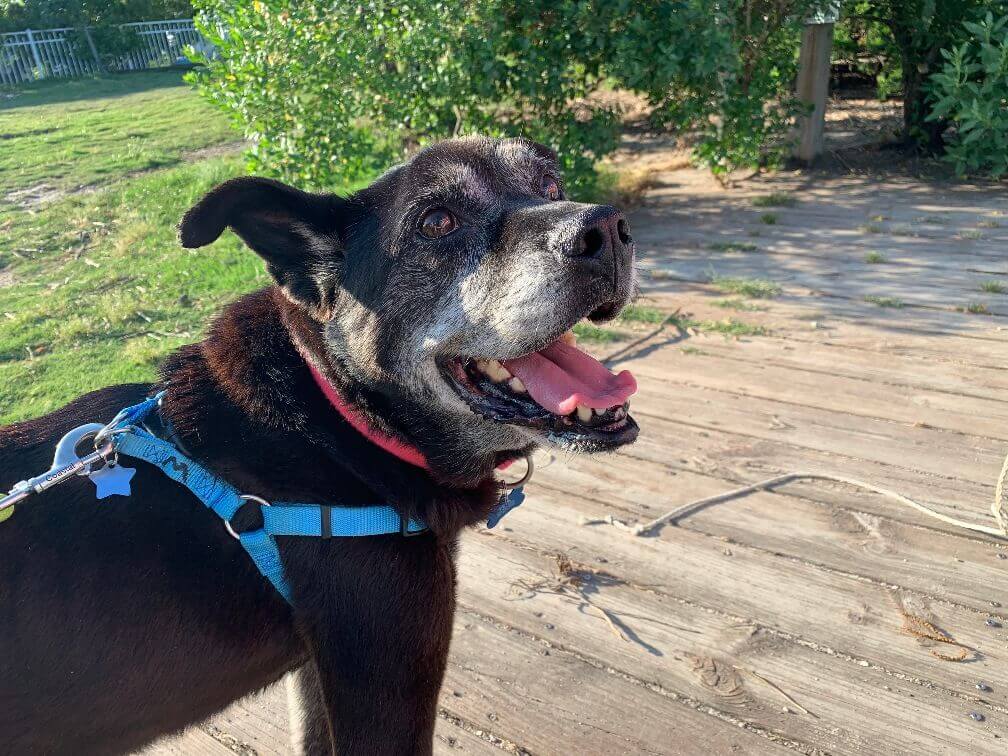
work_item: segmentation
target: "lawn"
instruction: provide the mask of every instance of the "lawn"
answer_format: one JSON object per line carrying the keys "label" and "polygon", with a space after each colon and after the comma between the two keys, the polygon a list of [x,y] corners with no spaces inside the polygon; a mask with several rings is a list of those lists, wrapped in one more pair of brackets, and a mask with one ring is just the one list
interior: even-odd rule
{"label": "lawn", "polygon": [[183,212],[214,184],[245,172],[237,153],[190,160],[193,149],[237,140],[224,118],[199,98],[175,71],[46,84],[7,100],[0,112],[0,130],[8,141],[0,153],[0,186],[4,193],[45,183],[67,190],[98,182],[99,191],[72,192],[40,206],[26,207],[0,201],[0,424],[48,412],[86,391],[117,382],[151,380],[161,359],[177,346],[197,340],[211,315],[238,295],[268,282],[261,261],[230,234],[204,250],[182,250],[176,239],[176,226]]}
{"label": "lawn", "polygon": [[177,70],[125,74],[73,81],[44,81],[0,99],[0,204],[13,192],[44,186],[55,193],[115,180],[127,173],[179,164],[189,151],[240,140],[240,135],[231,129],[225,116],[194,95]]}

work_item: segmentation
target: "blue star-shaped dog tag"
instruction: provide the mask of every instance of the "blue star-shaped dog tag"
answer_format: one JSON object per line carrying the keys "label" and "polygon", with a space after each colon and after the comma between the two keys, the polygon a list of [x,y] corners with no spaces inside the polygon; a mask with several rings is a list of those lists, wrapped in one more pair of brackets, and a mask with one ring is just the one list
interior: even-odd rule
{"label": "blue star-shaped dog tag", "polygon": [[103,499],[112,495],[130,496],[131,492],[130,481],[135,474],[136,469],[115,465],[107,465],[99,470],[89,474],[89,477],[96,486],[96,499]]}
{"label": "blue star-shaped dog tag", "polygon": [[492,511],[487,521],[487,528],[493,529],[506,514],[517,507],[524,501],[525,497],[521,487],[512,490],[506,494],[502,495],[497,505]]}

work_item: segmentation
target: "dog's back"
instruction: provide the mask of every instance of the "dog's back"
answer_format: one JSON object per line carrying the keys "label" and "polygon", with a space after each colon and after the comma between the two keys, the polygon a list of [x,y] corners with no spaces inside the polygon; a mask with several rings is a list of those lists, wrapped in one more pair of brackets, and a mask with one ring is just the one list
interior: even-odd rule
{"label": "dog's back", "polygon": [[[122,461],[137,468],[132,495],[96,500],[94,483],[80,476],[18,504],[12,516],[0,524],[0,728],[4,741],[1,752],[14,754],[105,753],[138,747],[165,731],[191,723],[194,709],[212,713],[252,687],[260,687],[275,679],[276,659],[294,646],[290,634],[279,629],[275,644],[251,649],[241,625],[269,627],[268,613],[249,619],[260,603],[246,588],[258,584],[244,555],[223,553],[219,544],[208,541],[215,517],[156,470],[142,463]],[[0,428],[0,489],[48,470],[57,441],[68,431],[87,422],[109,422],[118,410],[142,400],[150,387],[134,383],[95,391],[44,417]],[[221,635],[232,637],[234,658],[211,658],[211,649],[222,648],[209,638]],[[250,670],[246,653],[258,658],[259,670]],[[107,730],[108,722],[117,722],[117,733]],[[208,579],[204,572],[215,570],[222,572]]]}

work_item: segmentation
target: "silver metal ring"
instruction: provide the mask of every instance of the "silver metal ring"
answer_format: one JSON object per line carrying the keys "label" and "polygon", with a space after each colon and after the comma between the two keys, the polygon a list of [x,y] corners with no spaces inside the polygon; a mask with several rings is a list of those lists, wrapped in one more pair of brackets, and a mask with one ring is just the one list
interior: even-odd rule
{"label": "silver metal ring", "polygon": [[[242,494],[238,497],[244,501],[252,501],[256,502],[262,506],[268,507],[272,506],[269,502],[262,498],[254,495]],[[235,531],[231,525],[230,520],[225,520],[224,523],[225,528],[230,535],[236,540],[240,540],[240,535]]]}
{"label": "silver metal ring", "polygon": [[528,482],[531,478],[534,472],[534,466],[531,455],[526,455],[525,458],[527,465],[527,469],[524,475],[518,480],[514,482],[502,482],[502,487],[506,490],[512,490],[521,486]]}

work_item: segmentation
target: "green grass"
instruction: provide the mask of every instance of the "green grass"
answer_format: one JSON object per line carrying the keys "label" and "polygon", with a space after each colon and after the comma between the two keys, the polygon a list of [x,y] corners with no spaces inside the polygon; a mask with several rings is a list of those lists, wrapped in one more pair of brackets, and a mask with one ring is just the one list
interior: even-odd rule
{"label": "green grass", "polygon": [[[642,324],[647,325],[660,325],[674,320],[674,316],[652,307],[633,304],[625,308],[613,322],[617,325],[623,324],[628,325]],[[584,321],[575,325],[572,329],[578,338],[589,342],[600,343],[610,343],[626,339],[630,334],[622,330],[598,326]]]}
{"label": "green grass", "polygon": [[740,338],[746,336],[765,336],[770,332],[762,326],[731,318],[727,318],[720,320],[700,320],[682,316],[675,316],[669,320],[684,332],[694,331],[723,334],[726,338]]}
{"label": "green grass", "polygon": [[730,309],[738,311],[763,311],[767,308],[746,301],[739,298],[731,298],[729,299],[719,299],[712,302],[714,306],[725,309]]}
{"label": "green grass", "polygon": [[962,239],[969,240],[979,240],[983,238],[983,234],[981,231],[974,229],[967,229],[960,231],[959,235]]}
{"label": "green grass", "polygon": [[796,199],[788,193],[784,192],[775,192],[765,195],[754,198],[752,203],[754,207],[760,208],[775,207],[793,207],[796,203]]}
{"label": "green grass", "polygon": [[575,325],[572,330],[579,340],[596,343],[611,343],[625,339],[625,334],[612,329],[596,326],[590,323],[582,322]]}
{"label": "green grass", "polygon": [[992,279],[983,282],[980,287],[980,290],[986,293],[997,294],[1004,294],[1008,293],[1008,285],[1005,284],[997,280]]}
{"label": "green grass", "polygon": [[239,158],[224,157],[150,173],[114,185],[102,192],[63,199],[6,230],[14,248],[30,250],[30,254],[9,261],[13,283],[0,291],[0,423],[45,413],[86,391],[118,382],[151,380],[161,359],[178,346],[197,340],[211,316],[239,295],[269,282],[261,261],[232,234],[226,234],[211,247],[186,251],[176,241],[176,226],[181,215],[211,186],[243,172]]}
{"label": "green grass", "polygon": [[900,308],[904,307],[904,303],[897,298],[891,297],[885,297],[870,295],[864,297],[864,302],[885,308]]}
{"label": "green grass", "polygon": [[719,290],[725,293],[756,299],[770,299],[779,296],[782,290],[780,286],[774,282],[766,279],[733,277],[725,277],[711,276],[711,283]]}
{"label": "green grass", "polygon": [[183,80],[180,70],[115,75],[65,82],[42,82],[9,98],[0,99],[0,208],[9,192],[44,185],[58,193],[118,179],[127,173],[179,164],[187,151],[239,140],[241,136],[230,127],[225,116],[197,96]]}
{"label": "green grass", "polygon": [[778,216],[774,213],[765,213],[760,216],[760,222],[767,225],[775,225],[778,220]]}
{"label": "green grass", "polygon": [[881,264],[887,262],[887,259],[884,254],[873,250],[865,255],[864,261],[869,264]]}
{"label": "green grass", "polygon": [[729,242],[716,242],[708,244],[707,248],[714,251],[727,252],[735,251],[742,252],[749,252],[756,251],[758,248],[756,244],[745,242],[738,242],[733,241]]}
{"label": "green grass", "polygon": [[633,323],[640,323],[656,325],[665,322],[669,315],[656,308],[633,304],[626,307],[620,314],[616,320]]}
{"label": "green grass", "polygon": [[957,308],[960,310],[972,314],[980,314],[987,315],[991,314],[990,310],[984,303],[972,302],[967,305],[963,308]]}
{"label": "green grass", "polygon": [[[150,380],[163,357],[178,346],[198,340],[210,318],[232,299],[269,281],[261,261],[230,233],[206,249],[184,250],[176,241],[176,226],[184,211],[215,184],[245,172],[240,156],[227,154],[187,163],[192,149],[236,140],[225,119],[183,83],[178,70],[38,84],[0,104],[0,424],[48,412],[82,393],[113,383]],[[31,211],[3,201],[3,194],[43,183],[64,191],[85,184],[102,184],[96,192],[67,194]]]}

